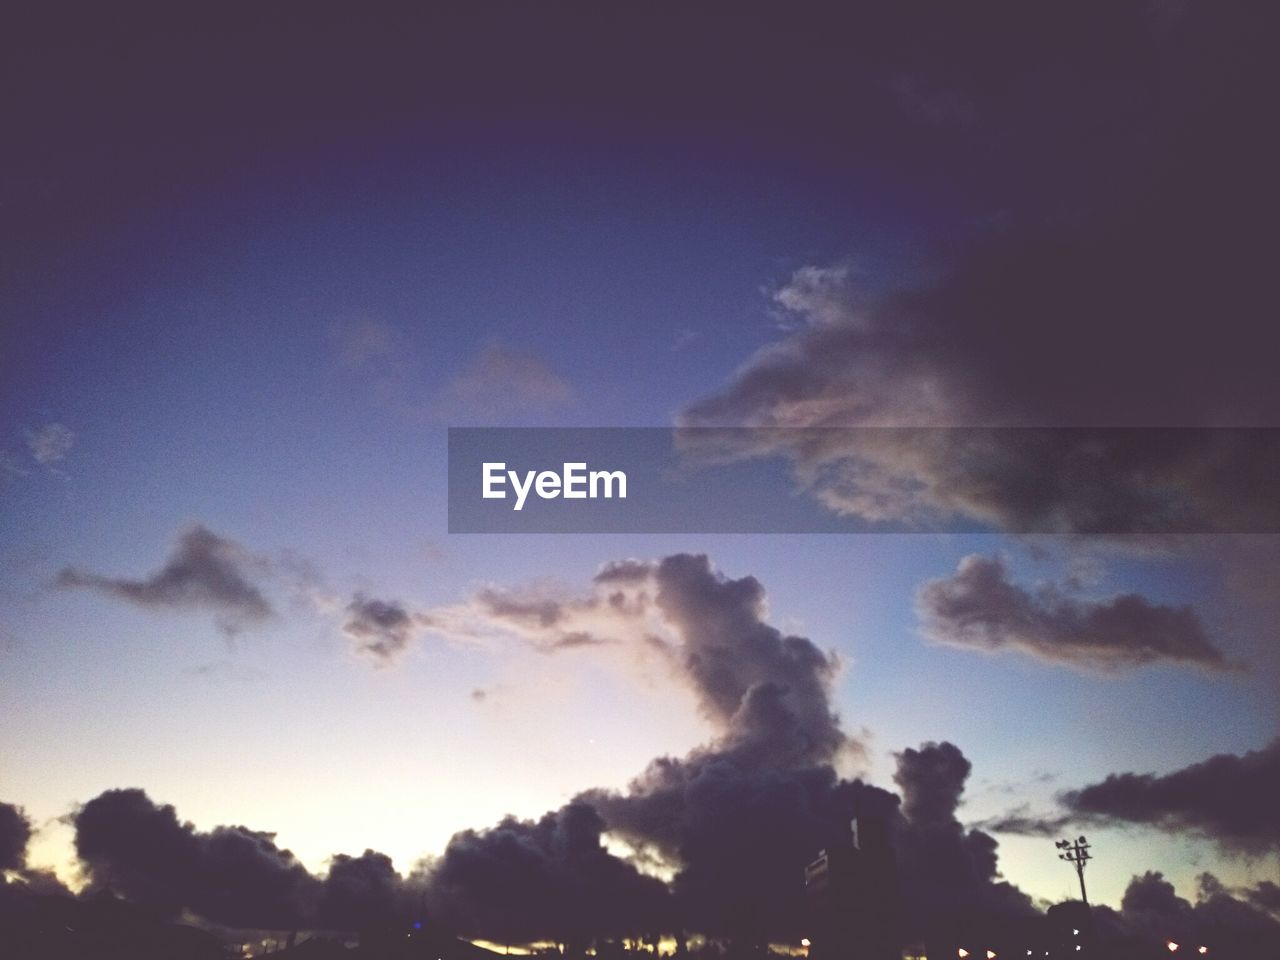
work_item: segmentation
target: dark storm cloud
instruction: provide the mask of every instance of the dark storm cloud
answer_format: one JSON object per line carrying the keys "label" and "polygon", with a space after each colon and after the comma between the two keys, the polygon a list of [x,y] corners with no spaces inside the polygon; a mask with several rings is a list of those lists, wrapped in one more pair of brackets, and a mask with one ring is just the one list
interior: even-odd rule
{"label": "dark storm cloud", "polygon": [[908,748],[897,755],[897,768],[893,779],[902,791],[903,814],[914,823],[921,826],[952,822],[972,765],[952,743],[927,744],[919,750]]}
{"label": "dark storm cloud", "polygon": [[414,915],[418,891],[408,885],[395,869],[390,858],[384,854],[368,849],[358,858],[341,853],[331,858],[327,874],[322,883],[316,917],[327,928],[345,930],[382,930],[393,923]]}
{"label": "dark storm cloud", "polygon": [[1270,881],[1262,881],[1247,891],[1247,899],[1256,906],[1275,915],[1280,915],[1280,885]]}
{"label": "dark storm cloud", "polygon": [[509,942],[551,939],[585,945],[594,937],[646,934],[672,929],[669,895],[662,882],[640,873],[634,866],[608,852],[601,843],[605,823],[591,806],[576,801],[533,822],[510,817],[486,830],[467,830],[454,835],[440,858],[431,866],[428,907],[447,918],[459,932]]}
{"label": "dark storm cloud", "polygon": [[[1048,89],[1055,68],[1026,75],[1044,99],[1060,108],[1004,132],[1023,145],[1040,123],[1067,124],[1124,112],[1132,139],[1094,132],[1076,142],[1095,167],[1084,192],[1050,190],[1000,210],[1002,225],[960,239],[920,281],[887,293],[847,267],[804,268],[775,298],[802,324],[794,335],[756,355],[725,388],[688,409],[692,421],[757,425],[950,424],[1132,425],[1214,423],[1280,424],[1280,397],[1264,357],[1274,356],[1275,337],[1255,307],[1270,277],[1261,250],[1277,211],[1278,192],[1271,177],[1278,144],[1256,120],[1264,114],[1277,67],[1259,36],[1258,14],[1193,3],[1169,30],[1135,22],[1114,8],[1095,12],[1101,30],[1138,30],[1146,37],[1123,46],[1129,83],[1120,97],[1100,72],[1088,90],[1075,86],[1073,103]],[[945,57],[920,70],[897,72],[887,87],[937,120],[1006,107]],[[1030,177],[1051,176],[1067,165],[1082,173],[1081,156],[1060,152],[1056,164],[1046,155]],[[1124,103],[1128,96],[1160,98],[1161,109]],[[965,52],[976,57],[984,45],[973,43]],[[1064,142],[1049,134],[1041,145]]]}
{"label": "dark storm cloud", "polygon": [[1223,670],[1229,665],[1209,637],[1194,610],[1188,606],[1172,607],[1153,603],[1139,594],[1122,594],[1103,600],[1085,600],[1068,595],[1061,587],[1049,584],[1032,591],[1011,581],[1001,559],[972,555],[962,559],[953,577],[928,582],[920,588],[916,602],[924,635],[934,642],[992,652],[1013,649],[1051,662],[1106,670],[1157,662],[1176,662]]}
{"label": "dark storm cloud", "polygon": [[112,577],[68,567],[59,574],[57,582],[60,586],[92,589],[143,607],[159,609],[207,609],[217,614],[223,627],[231,630],[248,623],[259,622],[274,616],[273,609],[255,580],[263,565],[242,546],[197,524],[181,533],[173,552],[160,569],[142,579]]}
{"label": "dark storm cloud", "polygon": [[953,743],[930,743],[898,753],[894,780],[902,792],[902,809],[909,826],[899,834],[897,846],[898,865],[904,876],[903,890],[908,916],[918,917],[926,932],[931,925],[945,928],[956,924],[964,917],[974,915],[1006,919],[1032,914],[1031,900],[1015,886],[1001,879],[998,867],[998,842],[980,829],[966,830],[956,816],[972,764]]}
{"label": "dark storm cloud", "polygon": [[0,897],[12,892],[20,893],[69,895],[69,891],[51,870],[27,867],[27,848],[34,831],[30,820],[21,808],[11,804],[0,802]]}
{"label": "dark storm cloud", "polygon": [[273,834],[236,826],[219,826],[205,833],[178,819],[173,806],[155,804],[141,789],[108,790],[84,805],[73,816],[75,848],[92,887],[110,889],[127,898],[175,914],[186,908],[210,921],[234,927],[267,928],[297,927],[307,918],[318,884],[289,851],[276,847]]}
{"label": "dark storm cloud", "polygon": [[346,619],[341,629],[353,643],[358,652],[369,655],[378,663],[384,665],[394,663],[407,649],[420,625],[420,619],[397,602],[385,601],[356,594],[346,608]]}
{"label": "dark storm cloud", "polygon": [[[587,596],[487,588],[465,609],[482,624],[515,633],[543,651],[573,638],[630,643],[639,653],[657,656],[694,695],[701,713],[712,724],[709,741],[681,757],[659,756],[622,790],[588,789],[574,803],[595,812],[608,834],[629,846],[635,862],[670,875],[668,914],[683,929],[755,940],[802,937],[807,915],[801,873],[819,850],[849,842],[851,820],[858,817],[864,849],[881,860],[890,878],[895,854],[912,864],[902,878],[902,901],[913,908],[912,930],[942,919],[949,897],[969,910],[1000,916],[1021,915],[1030,909],[1025,897],[997,877],[996,841],[978,831],[966,831],[954,816],[969,764],[953,745],[929,745],[900,759],[912,816],[903,816],[896,795],[860,781],[842,779],[836,766],[858,757],[863,745],[841,729],[831,698],[840,663],[807,638],[786,634],[768,622],[766,589],[755,577],[726,577],[704,555],[678,554],[655,560],[626,559],[602,565]],[[553,889],[545,841],[568,808],[534,824],[512,818],[490,831],[460,834],[451,845],[460,862],[427,875],[430,890],[437,891],[434,878],[463,876],[463,862],[478,863],[471,883],[448,879],[450,910],[476,924],[534,929],[539,911],[564,911],[541,900]],[[897,888],[891,879],[874,896],[883,898],[887,925],[897,924]],[[946,873],[930,880],[935,856],[947,861]],[[515,886],[503,887],[503,878],[522,878]],[[429,615],[444,624],[446,610]],[[574,927],[563,918],[550,926]]]}
{"label": "dark storm cloud", "polygon": [[1105,780],[1062,795],[1065,806],[1076,816],[1105,822],[1143,824],[1173,833],[1190,831],[1212,839],[1226,850],[1260,855],[1274,850],[1280,842],[1280,738],[1260,749],[1240,755],[1221,754],[1166,775],[1123,773],[1109,775]]}
{"label": "dark storm cloud", "polygon": [[896,815],[896,797],[859,781],[842,781],[830,765],[820,763],[785,769],[757,762],[750,751],[699,749],[684,758],[659,758],[623,791],[589,791],[579,798],[597,808],[611,831],[650,858],[675,870],[672,887],[677,913],[686,929],[753,940],[784,938],[793,941],[802,936],[807,913],[801,876],[803,868],[823,848],[840,844],[849,835],[851,818],[860,817],[865,841],[882,858]]}
{"label": "dark storm cloud", "polygon": [[235,928],[285,929],[303,926],[355,931],[378,928],[413,915],[422,890],[401,878],[386,855],[368,849],[359,857],[341,854],[331,857],[327,876],[311,875],[291,852],[276,845],[275,834],[238,826],[219,825],[206,832],[180,820],[172,806],[154,803],[141,789],[108,790],[82,806],[72,817],[76,850],[91,889],[105,889],[168,914],[190,911],[208,921]]}
{"label": "dark storm cloud", "polygon": [[[866,275],[843,265],[801,268],[774,296],[794,330],[751,356],[723,388],[686,407],[678,421],[688,427],[756,427],[764,432],[727,452],[740,457],[781,456],[793,462],[798,482],[833,510],[876,520],[926,522],[959,517],[1004,530],[1066,532],[1275,530],[1278,511],[1269,492],[1278,463],[1276,440],[1244,435],[1146,433],[1111,438],[1048,430],[822,434],[795,428],[1273,426],[1280,424],[1280,395],[1270,362],[1280,345],[1257,304],[1268,301],[1272,269],[1262,253],[1280,210],[1274,176],[1277,142],[1259,123],[1275,80],[1275,62],[1256,39],[1252,14],[1204,4],[1187,6],[1185,16],[1149,23],[1142,48],[1156,55],[1108,106],[1101,75],[1094,75],[1089,108],[1060,102],[1054,119],[1067,123],[1121,109],[1128,117],[1107,136],[1085,136],[1065,164],[1094,171],[1080,190],[1046,188],[1035,200],[992,209],[990,226],[954,238],[912,277]],[[917,115],[959,125],[997,103],[935,72],[905,72],[892,88]],[[1037,123],[1025,118],[1008,143],[1023,142]],[[1119,104],[1129,97],[1164,105],[1159,110]],[[1129,19],[1112,11],[1106,34]]]}
{"label": "dark storm cloud", "polygon": [[[837,663],[806,638],[786,635],[767,622],[765,589],[755,577],[727,578],[704,556],[680,554],[653,561],[631,560],[602,566],[589,600],[562,601],[561,614],[544,619],[536,609],[491,603],[488,607],[538,630],[542,641],[570,635],[591,617],[618,633],[639,623],[641,648],[656,650],[694,691],[713,729],[709,742],[681,757],[658,757],[623,790],[590,790],[535,821],[509,816],[492,828],[461,831],[440,855],[406,879],[378,852],[332,857],[327,877],[310,875],[270,834],[235,825],[200,831],[138,790],[110,790],[86,804],[73,816],[76,849],[92,888],[110,887],[126,897],[174,914],[184,909],[226,926],[364,928],[407,918],[420,903],[446,929],[515,943],[542,937],[582,944],[596,938],[693,931],[754,941],[804,936],[809,917],[801,873],[819,850],[850,844],[854,818],[863,852],[879,862],[874,900],[887,936],[919,937],[973,915],[997,921],[1027,914],[1029,901],[999,876],[996,841],[981,831],[964,829],[955,816],[971,765],[956,746],[932,743],[899,754],[896,780],[903,797],[859,780],[844,780],[835,766],[859,745],[840,729],[830,701]],[[644,638],[655,623],[667,634],[657,646]],[[632,850],[628,858],[609,851],[607,837]],[[402,628],[406,620],[392,613],[372,618]],[[669,883],[641,871],[657,867]]]}
{"label": "dark storm cloud", "polygon": [[[782,769],[762,767],[738,751],[699,750],[682,759],[664,758],[656,761],[622,793],[592,791],[583,797],[598,807],[612,831],[679,868],[673,884],[678,909],[696,929],[738,936],[798,938],[808,917],[797,873],[819,850],[847,844],[851,820],[857,817],[859,838],[866,855],[879,861],[880,888],[868,893],[896,936],[920,937],[976,914],[995,920],[1029,915],[1033,907],[1021,891],[998,878],[996,841],[980,831],[967,831],[954,817],[970,764],[951,744],[927,744],[899,755],[898,781],[906,801],[864,782],[842,780],[828,763]],[[744,835],[755,838],[749,846],[742,845]]]}
{"label": "dark storm cloud", "polygon": [[1254,892],[1262,886],[1229,891],[1213,874],[1200,874],[1196,899],[1192,902],[1178,895],[1173,886],[1161,873],[1150,871],[1133,878],[1124,893],[1118,913],[1104,907],[1099,910],[1103,924],[1160,943],[1170,941],[1178,943],[1190,953],[1202,945],[1209,945],[1209,955],[1238,950],[1244,956],[1280,950],[1280,920],[1253,902]]}
{"label": "dark storm cloud", "polygon": [[32,833],[31,825],[22,809],[11,804],[0,802],[0,885],[3,885],[3,872],[8,870],[15,871],[20,870],[25,866],[27,845]]}

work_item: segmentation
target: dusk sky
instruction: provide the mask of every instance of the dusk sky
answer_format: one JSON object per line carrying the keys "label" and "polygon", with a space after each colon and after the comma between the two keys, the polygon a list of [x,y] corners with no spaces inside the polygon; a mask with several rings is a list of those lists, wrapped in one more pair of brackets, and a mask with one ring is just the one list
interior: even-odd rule
{"label": "dusk sky", "polygon": [[[1191,901],[1206,870],[1245,901],[1280,871],[1280,554],[1275,533],[1182,536],[1145,527],[1077,528],[1073,486],[1031,473],[1026,489],[1040,516],[1066,517],[1046,535],[1007,531],[1001,503],[980,513],[989,534],[449,534],[446,429],[459,426],[1280,427],[1274,280],[1275,62],[1263,4],[1133,3],[745,10],[732,5],[482,4],[371,14],[361,7],[262,5],[129,13],[84,5],[71,15],[5,14],[0,216],[0,801],[22,808],[34,834],[9,876],[49,869],[74,890],[104,880],[108,855],[77,854],[78,811],[105,791],[137,787],[202,833],[228,824],[270,833],[318,878],[338,853],[384,852],[405,878],[455,836],[594,799],[609,850],[667,879],[688,868],[689,838],[644,833],[640,776],[654,757],[680,758],[688,778],[712,755],[749,777],[820,769],[907,794],[912,750],[949,741],[972,766],[954,819],[997,840],[1001,878],[1038,903],[1078,895],[1051,840],[1085,831],[1095,846],[1089,897],[1118,909],[1133,877],[1157,870]],[[778,495],[858,514],[876,477],[784,443]],[[781,760],[756,740],[750,706],[768,693],[807,745]],[[1216,508],[1239,500],[1237,487],[1195,472],[1184,487]],[[936,468],[886,452],[888,472]],[[964,511],[939,493],[927,508]]]}

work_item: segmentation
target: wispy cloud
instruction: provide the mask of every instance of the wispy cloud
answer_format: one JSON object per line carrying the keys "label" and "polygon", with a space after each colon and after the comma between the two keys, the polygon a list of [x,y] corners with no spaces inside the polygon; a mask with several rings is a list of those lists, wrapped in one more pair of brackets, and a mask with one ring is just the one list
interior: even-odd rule
{"label": "wispy cloud", "polygon": [[369,656],[380,666],[392,665],[406,652],[416,635],[425,625],[425,618],[411,612],[400,603],[372,598],[358,592],[346,606],[342,631],[352,642],[357,652]]}
{"label": "wispy cloud", "polygon": [[436,402],[444,415],[457,414],[476,416],[488,416],[525,410],[548,411],[565,407],[575,401],[575,393],[569,382],[551,368],[546,360],[532,352],[492,341],[483,347],[445,386]]}
{"label": "wispy cloud", "polygon": [[56,580],[57,585],[69,588],[87,588],[147,609],[192,609],[212,611],[217,617],[220,628],[230,636],[246,625],[261,622],[275,615],[258,581],[266,569],[266,564],[240,544],[212,532],[202,525],[196,524],[180,534],[174,549],[161,567],[149,575],[141,578],[116,577],[71,567],[63,568]]}
{"label": "wispy cloud", "polygon": [[76,433],[62,423],[50,422],[33,431],[29,432],[27,440],[30,452],[37,464],[50,469],[64,461],[74,445],[77,437]]}

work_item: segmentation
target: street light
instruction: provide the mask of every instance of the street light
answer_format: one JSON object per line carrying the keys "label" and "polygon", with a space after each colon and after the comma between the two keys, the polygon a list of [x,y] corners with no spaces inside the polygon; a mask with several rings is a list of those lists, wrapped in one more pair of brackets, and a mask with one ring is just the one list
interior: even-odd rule
{"label": "street light", "polygon": [[1176,952],[1179,948],[1179,943],[1172,941],[1168,941],[1166,945],[1170,952]]}
{"label": "street light", "polygon": [[1088,903],[1085,890],[1084,875],[1085,866],[1088,860],[1093,859],[1089,853],[1090,846],[1083,835],[1073,842],[1065,839],[1056,841],[1055,845],[1061,852],[1059,858],[1074,865],[1078,874],[1080,884],[1082,901],[1087,907]]}

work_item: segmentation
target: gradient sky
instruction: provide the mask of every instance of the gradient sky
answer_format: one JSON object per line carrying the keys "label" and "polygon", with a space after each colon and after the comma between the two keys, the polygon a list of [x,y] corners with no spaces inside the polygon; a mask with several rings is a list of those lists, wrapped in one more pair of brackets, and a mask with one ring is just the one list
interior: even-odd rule
{"label": "gradient sky", "polygon": [[[973,23],[962,12],[770,18],[713,7],[549,12],[528,4],[410,18],[292,10],[113,19],[105,8],[56,23],[7,15],[0,396],[0,799],[23,805],[41,827],[33,858],[70,874],[70,830],[56,819],[109,787],[140,786],[201,827],[233,822],[273,831],[314,870],[336,851],[385,850],[403,871],[462,828],[550,810],[588,786],[622,786],[656,754],[682,754],[711,735],[690,694],[651,666],[595,649],[545,654],[509,635],[471,639],[427,630],[390,666],[358,654],[343,630],[343,608],[356,592],[431,611],[460,606],[483,585],[582,594],[605,561],[704,552],[728,577],[756,576],[768,592],[770,622],[841,656],[835,702],[848,732],[866,731],[865,776],[891,787],[892,753],[928,740],[953,740],[973,763],[964,818],[1054,810],[1054,794],[1123,771],[1168,773],[1216,754],[1260,749],[1280,731],[1273,626],[1222,586],[1213,561],[999,536],[448,536],[444,431],[451,425],[663,426],[732,383],[759,352],[822,320],[806,267],[835,280],[841,310],[932,286],[974,259],[1019,260],[987,249],[1083,224],[1119,203],[1161,225],[1166,193],[1199,183],[1182,214],[1205,246],[1160,248],[1166,288],[1145,305],[1125,293],[1063,326],[1061,309],[1020,315],[1013,341],[1037,382],[1060,349],[1080,394],[1029,407],[1040,424],[1156,423],[1143,397],[1166,397],[1164,425],[1280,422],[1257,313],[1237,310],[1253,290],[1255,214],[1237,203],[1265,159],[1252,154],[1250,21],[1195,6],[1120,4],[1112,12],[1017,13]],[[972,554],[1001,555],[1017,583],[1068,582],[1084,598],[1136,591],[1156,604],[1193,605],[1215,646],[1247,672],[1161,662],[1103,673],[1011,650],[988,654],[925,640],[916,591]],[[141,580],[162,566],[181,532],[196,523],[245,548],[278,615],[228,632],[208,609],[146,609],[100,592],[56,586],[63,568]],[[1209,840],[1120,827],[1095,830],[1094,897],[1115,904],[1132,874],[1159,868],[1186,894],[1205,868],[1239,884],[1275,875],[1275,859],[1228,857]],[[1076,880],[1046,839],[999,835],[1004,875],[1038,898],[1068,897]],[[1213,285],[1222,312],[1189,332],[1175,309],[1151,349],[1135,345],[1162,325],[1130,311],[1200,303]],[[1012,281],[1056,298],[1058,273],[1029,269]],[[997,409],[1018,420],[1022,395],[1004,366]],[[1161,271],[1135,255],[1141,285]]]}

